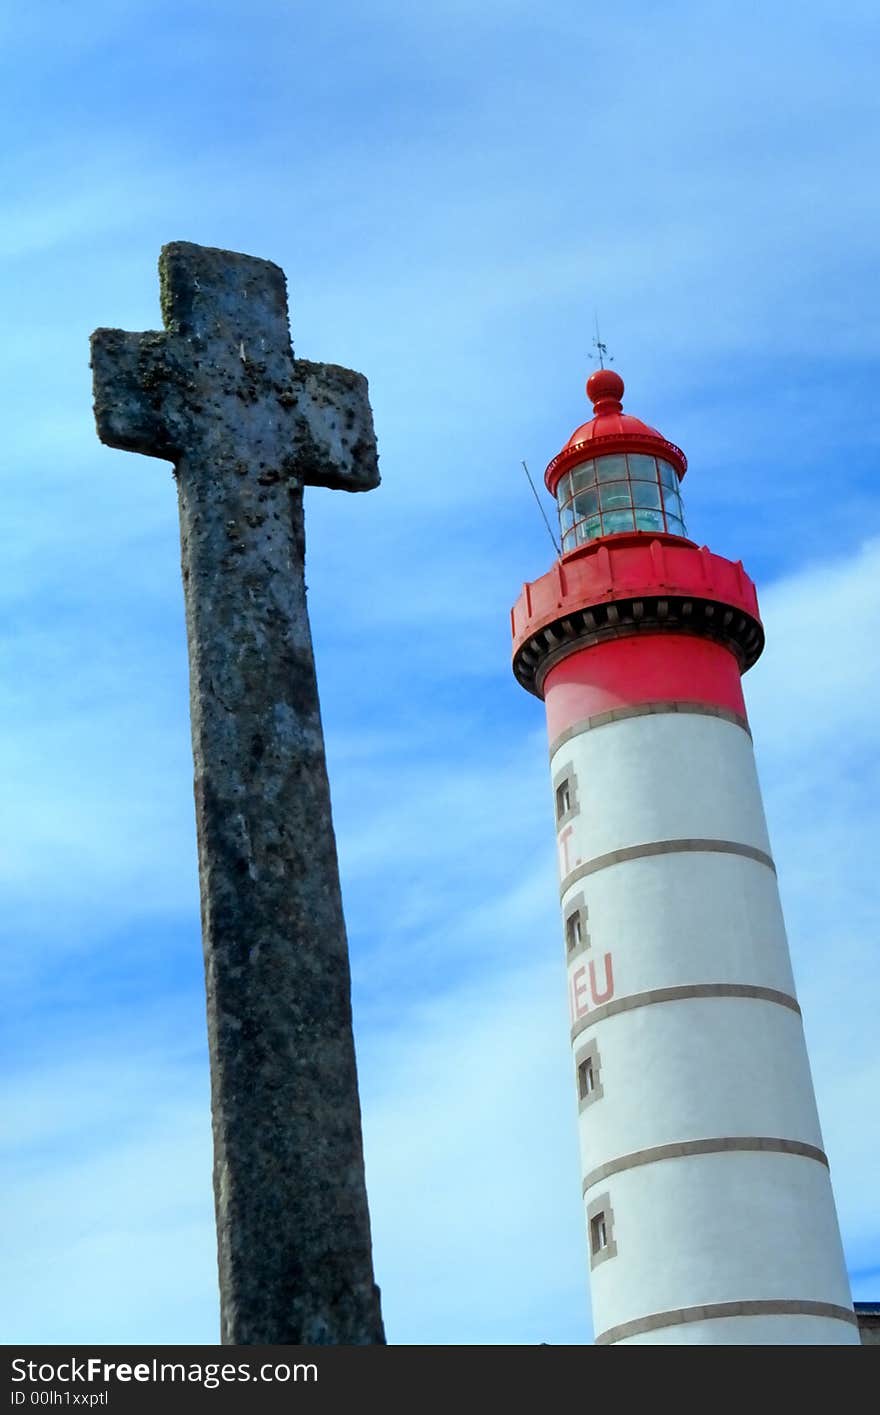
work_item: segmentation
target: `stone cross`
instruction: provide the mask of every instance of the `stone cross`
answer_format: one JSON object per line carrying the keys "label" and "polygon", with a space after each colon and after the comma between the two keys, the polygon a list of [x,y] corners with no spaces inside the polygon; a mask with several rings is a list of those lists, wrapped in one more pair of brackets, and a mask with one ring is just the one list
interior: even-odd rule
{"label": "stone cross", "polygon": [[351,1014],[349,965],[304,576],[303,484],[369,491],[380,479],[365,377],[344,368],[293,359],[284,272],[270,261],[182,242],[163,247],[159,265],[164,333],[97,329],[92,339],[96,423],[103,443],[173,461],[178,485],[191,692],[191,711],[211,1079],[222,1342],[232,1344],[368,1344],[384,1342],[378,1290],[374,1283]]}

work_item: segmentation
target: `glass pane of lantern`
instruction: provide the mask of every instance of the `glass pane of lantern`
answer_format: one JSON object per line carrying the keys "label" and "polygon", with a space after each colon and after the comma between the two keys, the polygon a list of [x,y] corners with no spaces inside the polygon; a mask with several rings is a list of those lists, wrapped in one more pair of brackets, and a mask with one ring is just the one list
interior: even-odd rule
{"label": "glass pane of lantern", "polygon": [[683,514],[680,498],[676,492],[664,488],[663,495],[664,507],[668,515],[681,519]]}
{"label": "glass pane of lantern", "polygon": [[632,483],[632,497],[634,504],[638,507],[650,508],[659,510],[661,506],[660,491],[659,484],[656,479],[652,482],[642,481]]}
{"label": "glass pane of lantern", "polygon": [[557,486],[556,493],[556,497],[557,501],[560,506],[570,498],[570,475],[566,473],[560,480]]}
{"label": "glass pane of lantern", "polygon": [[657,474],[655,460],[652,456],[629,453],[628,458],[629,472],[631,479],[645,480],[657,482]]}
{"label": "glass pane of lantern", "polygon": [[595,484],[595,464],[590,461],[581,464],[572,470],[570,477],[572,492],[576,492],[584,488]]}
{"label": "glass pane of lantern", "polygon": [[560,522],[563,532],[569,531],[574,523],[574,512],[572,504],[570,503],[563,507],[560,513]]}
{"label": "glass pane of lantern", "polygon": [[610,510],[628,508],[632,506],[630,487],[629,482],[615,482],[600,485],[601,506],[603,510]]}
{"label": "glass pane of lantern", "polygon": [[664,486],[676,489],[679,483],[679,479],[675,470],[670,463],[658,458],[660,473],[660,478]]}
{"label": "glass pane of lantern", "polygon": [[684,523],[680,519],[667,515],[667,525],[669,533],[674,535],[685,536],[685,531]]}
{"label": "glass pane of lantern", "polygon": [[575,518],[580,519],[595,514],[598,509],[598,500],[599,494],[597,490],[583,492],[576,496],[573,503]]}
{"label": "glass pane of lantern", "polygon": [[600,516],[596,515],[578,523],[577,528],[578,541],[581,542],[593,539],[597,537],[601,534]]}
{"label": "glass pane of lantern", "polygon": [[638,509],[635,513],[636,529],[641,531],[660,532],[664,531],[663,517],[659,510]]}
{"label": "glass pane of lantern", "polygon": [[563,536],[562,545],[563,551],[567,551],[575,548],[576,542],[576,534],[573,529]]}
{"label": "glass pane of lantern", "polygon": [[633,511],[616,511],[603,515],[603,530],[605,535],[634,530]]}
{"label": "glass pane of lantern", "polygon": [[598,472],[598,478],[600,482],[624,479],[626,478],[626,457],[622,454],[598,458],[596,464]]}

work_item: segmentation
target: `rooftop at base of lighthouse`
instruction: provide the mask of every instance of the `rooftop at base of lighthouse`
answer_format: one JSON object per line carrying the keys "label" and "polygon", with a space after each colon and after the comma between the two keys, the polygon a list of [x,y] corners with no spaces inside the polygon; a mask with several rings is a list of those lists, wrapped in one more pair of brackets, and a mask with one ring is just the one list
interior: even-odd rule
{"label": "rooftop at base of lighthouse", "polygon": [[687,539],[680,485],[688,466],[684,453],[656,430],[622,410],[623,381],[615,371],[601,368],[590,377],[586,390],[594,405],[594,419],[578,427],[545,471],[545,484],[557,502],[563,553],[548,575],[526,585],[512,612],[513,670],[522,686],[540,697],[547,672],[571,652],[610,638],[661,632],[696,634],[725,644],[735,655],[743,672],[758,659],[764,642],[755,589],[740,562],[732,563]]}

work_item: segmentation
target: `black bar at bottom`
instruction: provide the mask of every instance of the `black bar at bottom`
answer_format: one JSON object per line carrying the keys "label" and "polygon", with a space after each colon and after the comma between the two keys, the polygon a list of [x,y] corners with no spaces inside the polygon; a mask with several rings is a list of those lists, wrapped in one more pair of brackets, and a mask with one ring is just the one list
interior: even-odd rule
{"label": "black bar at bottom", "polygon": [[290,1412],[294,1409],[343,1411],[344,1404],[399,1395],[413,1401],[428,1388],[437,1400],[456,1400],[491,1389],[494,1400],[507,1395],[544,1405],[559,1381],[583,1379],[584,1347],[432,1346],[308,1347],[298,1346],[5,1346],[6,1393],[0,1392],[0,1413],[38,1410],[114,1412],[118,1415],[156,1415],[156,1411],[224,1412]]}

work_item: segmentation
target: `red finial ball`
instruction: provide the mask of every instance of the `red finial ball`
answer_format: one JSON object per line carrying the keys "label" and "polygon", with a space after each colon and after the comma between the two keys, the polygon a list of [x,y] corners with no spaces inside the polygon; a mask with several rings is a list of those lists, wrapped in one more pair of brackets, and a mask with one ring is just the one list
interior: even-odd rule
{"label": "red finial ball", "polygon": [[587,395],[593,404],[595,415],[622,411],[622,398],[624,391],[624,382],[616,371],[606,368],[600,368],[591,375],[586,384]]}

